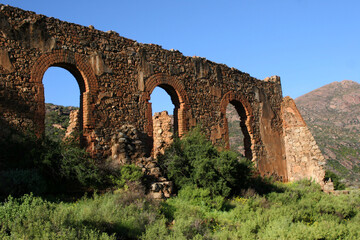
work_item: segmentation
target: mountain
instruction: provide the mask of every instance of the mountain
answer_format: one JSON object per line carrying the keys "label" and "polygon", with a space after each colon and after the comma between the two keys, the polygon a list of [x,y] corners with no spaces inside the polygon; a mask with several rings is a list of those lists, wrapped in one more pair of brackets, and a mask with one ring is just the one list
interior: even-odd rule
{"label": "mountain", "polygon": [[360,186],[360,91],[360,84],[353,81],[345,80],[340,82],[334,82],[319,88],[295,99],[295,102],[299,110],[308,126],[327,161],[326,168],[338,174],[349,185]]}

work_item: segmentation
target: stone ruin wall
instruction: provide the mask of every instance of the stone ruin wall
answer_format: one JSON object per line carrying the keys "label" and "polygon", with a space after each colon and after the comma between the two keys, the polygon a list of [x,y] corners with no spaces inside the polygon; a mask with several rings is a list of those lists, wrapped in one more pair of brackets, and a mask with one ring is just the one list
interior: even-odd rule
{"label": "stone ruin wall", "polygon": [[80,121],[79,110],[78,109],[70,111],[69,120],[69,124],[67,128],[65,133],[64,140],[69,139],[67,138],[78,137],[73,135],[76,135],[80,130]]}
{"label": "stone ruin wall", "polygon": [[[83,134],[82,142],[93,156],[101,160],[116,155],[126,156],[113,161],[143,162],[151,155],[153,139],[153,123],[150,99],[150,95],[155,87],[160,86],[169,93],[175,106],[175,127],[180,136],[196,125],[200,124],[205,128],[205,133],[214,143],[223,144],[227,142],[228,136],[226,116],[226,105],[234,102],[243,106],[247,129],[249,133],[251,147],[249,156],[263,175],[272,175],[285,181],[288,179],[284,143],[282,121],[282,95],[280,77],[275,77],[259,80],[239,70],[198,57],[186,57],[176,50],[166,50],[156,44],[143,44],[127,39],[112,31],[104,32],[97,30],[93,27],[85,27],[8,6],[0,5],[0,133],[1,141],[13,135],[30,130],[41,136],[44,130],[44,90],[42,78],[46,70],[52,66],[62,67],[71,72],[77,80],[81,92],[80,111],[80,129]],[[123,127],[125,132],[134,129],[136,138],[129,137],[124,144],[120,142],[124,140],[120,133]],[[122,152],[121,143],[125,146],[127,153]]]}
{"label": "stone ruin wall", "polygon": [[283,121],[284,136],[286,155],[288,174],[288,181],[295,181],[305,178],[314,180],[322,185],[325,174],[324,167],[326,163],[324,158],[311,133],[296,106],[294,100],[289,97],[285,97],[282,106],[283,115],[284,123]]}
{"label": "stone ruin wall", "polygon": [[155,158],[159,155],[164,154],[166,148],[170,146],[172,144],[174,136],[173,121],[173,117],[169,115],[167,111],[163,111],[161,112],[157,112],[153,115],[152,120],[153,118],[153,155]]}

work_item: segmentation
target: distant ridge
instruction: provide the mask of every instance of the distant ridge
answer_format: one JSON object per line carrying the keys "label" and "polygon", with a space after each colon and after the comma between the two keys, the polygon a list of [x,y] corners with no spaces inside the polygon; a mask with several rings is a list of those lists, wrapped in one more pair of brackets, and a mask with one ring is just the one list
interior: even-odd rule
{"label": "distant ridge", "polygon": [[355,185],[360,186],[360,84],[350,80],[346,80],[339,82],[333,82],[324,86],[314,90],[295,99],[298,108],[314,136],[327,161],[327,168],[337,173],[346,180],[349,185]]}

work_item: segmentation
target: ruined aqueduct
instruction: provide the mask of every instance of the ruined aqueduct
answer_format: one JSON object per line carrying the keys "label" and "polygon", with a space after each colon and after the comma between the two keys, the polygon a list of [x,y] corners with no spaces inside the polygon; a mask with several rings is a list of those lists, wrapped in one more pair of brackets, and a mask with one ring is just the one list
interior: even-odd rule
{"label": "ruined aqueduct", "polygon": [[84,146],[97,158],[105,158],[111,154],[111,140],[121,126],[132,125],[140,134],[142,155],[147,156],[151,154],[153,129],[150,96],[155,87],[161,87],[169,94],[175,107],[174,114],[174,127],[180,136],[196,125],[201,123],[212,142],[220,144],[228,142],[228,130],[226,114],[226,108],[228,104],[234,105],[241,119],[241,127],[245,137],[244,142],[246,157],[254,161],[260,172],[265,175],[275,175],[286,181],[307,177],[322,181],[324,160],[304,122],[291,99],[282,97],[280,78],[275,76],[262,80],[255,79],[248,74],[222,64],[218,64],[199,57],[186,57],[176,50],[166,50],[155,44],[143,44],[127,39],[112,31],[104,32],[95,29],[74,24],[8,6],[0,5],[0,139],[4,140],[14,133],[8,129],[14,129],[21,132],[33,131],[40,135],[44,132],[44,119],[45,113],[43,75],[50,66],[57,66],[66,69],[76,78],[81,92],[80,112]]}

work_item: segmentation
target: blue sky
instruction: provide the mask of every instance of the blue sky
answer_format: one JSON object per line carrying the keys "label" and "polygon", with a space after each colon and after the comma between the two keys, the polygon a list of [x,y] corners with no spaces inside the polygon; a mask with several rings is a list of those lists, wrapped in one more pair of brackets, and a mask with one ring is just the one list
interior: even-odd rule
{"label": "blue sky", "polygon": [[[153,43],[161,45],[166,49],[176,49],[188,56],[201,56],[215,62],[222,63],[248,73],[252,76],[261,79],[274,75],[280,75],[284,94],[295,98],[317,88],[334,81],[352,80],[360,83],[360,0],[236,0],[138,0],[114,0],[104,1],[80,0],[44,1],[40,0],[24,1],[10,1],[2,0],[1,3],[10,5],[86,26],[93,25],[97,29],[105,31],[114,30],[122,36],[144,43]],[[55,72],[52,77],[50,70],[47,74],[52,79],[63,75]],[[49,79],[49,90],[54,85]],[[54,87],[55,92],[60,92],[59,87]],[[58,100],[67,100],[60,96]],[[71,104],[63,103],[63,105],[75,105]],[[63,76],[61,81],[65,81]]]}

